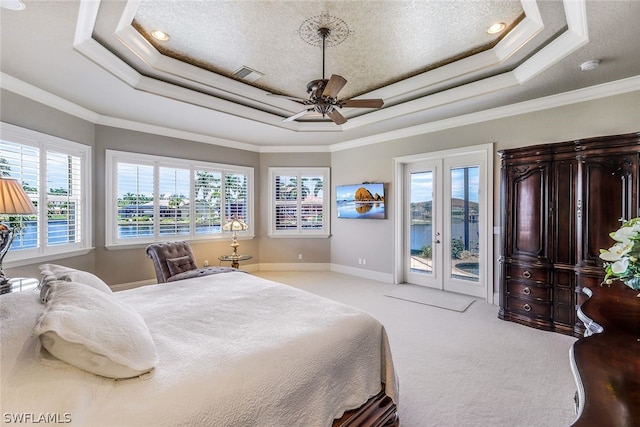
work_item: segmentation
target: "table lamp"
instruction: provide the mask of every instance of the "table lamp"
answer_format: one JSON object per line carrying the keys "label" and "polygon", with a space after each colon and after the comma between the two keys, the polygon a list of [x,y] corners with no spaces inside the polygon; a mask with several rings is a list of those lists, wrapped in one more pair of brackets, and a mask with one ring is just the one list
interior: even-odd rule
{"label": "table lamp", "polygon": [[[0,177],[0,217],[7,214],[14,215],[37,214],[36,209],[20,184],[15,179],[11,179]],[[9,280],[5,275],[2,267],[3,259],[10,248],[16,233],[20,231],[21,227],[17,226],[12,229],[4,224],[0,223],[0,286],[6,285]]]}
{"label": "table lamp", "polygon": [[241,220],[237,219],[234,215],[230,221],[223,225],[222,230],[225,231],[232,231],[232,242],[230,246],[233,248],[232,256],[237,258],[238,254],[237,249],[239,245],[237,238],[239,231],[243,231],[248,229],[248,225]]}

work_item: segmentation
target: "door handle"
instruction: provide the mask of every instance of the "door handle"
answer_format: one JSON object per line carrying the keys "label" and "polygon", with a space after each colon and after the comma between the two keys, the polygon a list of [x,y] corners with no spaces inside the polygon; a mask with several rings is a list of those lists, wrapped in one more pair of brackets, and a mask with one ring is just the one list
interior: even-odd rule
{"label": "door handle", "polygon": [[433,243],[440,243],[440,240],[434,240]]}

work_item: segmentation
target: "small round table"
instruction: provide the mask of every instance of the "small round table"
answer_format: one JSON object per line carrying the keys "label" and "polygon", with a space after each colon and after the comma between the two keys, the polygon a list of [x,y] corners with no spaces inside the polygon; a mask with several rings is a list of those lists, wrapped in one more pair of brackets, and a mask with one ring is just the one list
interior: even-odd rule
{"label": "small round table", "polygon": [[217,258],[221,261],[220,262],[226,261],[231,262],[231,267],[235,268],[239,268],[239,262],[241,261],[245,261],[253,258],[249,255],[224,255]]}

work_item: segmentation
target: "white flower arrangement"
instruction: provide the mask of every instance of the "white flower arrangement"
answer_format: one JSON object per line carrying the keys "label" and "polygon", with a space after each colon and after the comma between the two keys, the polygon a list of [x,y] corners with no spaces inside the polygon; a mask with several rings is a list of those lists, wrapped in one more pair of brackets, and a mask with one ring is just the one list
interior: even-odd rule
{"label": "white flower arrangement", "polygon": [[609,285],[615,280],[620,280],[626,285],[635,290],[640,290],[640,217],[622,222],[624,223],[617,231],[610,233],[611,238],[617,242],[610,249],[601,249],[600,257],[604,262],[605,277],[603,283]]}

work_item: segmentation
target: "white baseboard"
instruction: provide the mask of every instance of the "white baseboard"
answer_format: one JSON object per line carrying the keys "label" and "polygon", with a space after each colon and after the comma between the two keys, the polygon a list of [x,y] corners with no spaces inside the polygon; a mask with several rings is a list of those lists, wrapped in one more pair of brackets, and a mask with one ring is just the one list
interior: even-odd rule
{"label": "white baseboard", "polygon": [[256,265],[259,267],[255,271],[325,271],[330,270],[330,264],[324,263],[261,263]]}
{"label": "white baseboard", "polygon": [[331,263],[269,263],[267,264],[263,263],[258,265],[258,271],[332,271],[387,283],[393,283],[393,278],[392,274],[378,272]]}
{"label": "white baseboard", "polygon": [[341,273],[369,279],[387,283],[393,283],[393,275],[389,273],[384,273],[367,270],[359,268],[351,267],[346,266],[337,264],[331,264],[330,270]]}
{"label": "white baseboard", "polygon": [[[393,278],[392,274],[378,272],[336,264],[328,263],[257,263],[255,264],[240,265],[240,270],[246,271],[250,273],[258,271],[332,271],[355,276],[387,283],[393,283]],[[117,284],[109,287],[115,292],[158,283],[154,279],[147,279],[147,280]]]}

